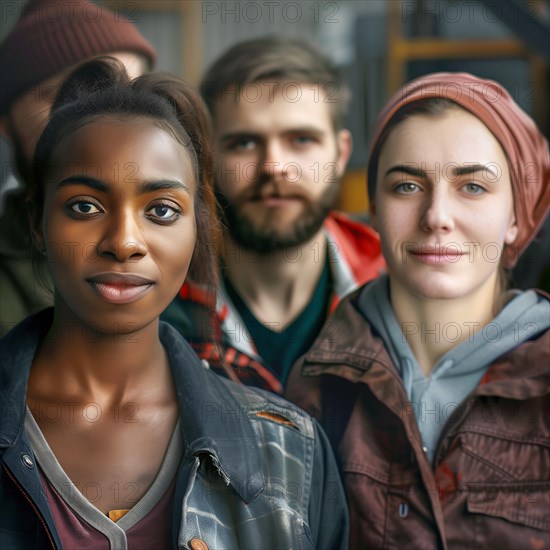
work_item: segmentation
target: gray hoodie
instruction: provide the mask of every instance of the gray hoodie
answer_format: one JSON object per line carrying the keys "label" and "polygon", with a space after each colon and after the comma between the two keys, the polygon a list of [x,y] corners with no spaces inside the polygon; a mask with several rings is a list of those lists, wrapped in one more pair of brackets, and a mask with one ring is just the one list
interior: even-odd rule
{"label": "gray hoodie", "polygon": [[[389,291],[389,276],[383,276],[366,286],[360,296],[359,305],[362,313],[383,340],[395,365],[403,380],[403,384],[410,401],[410,408],[415,415],[428,458],[433,463],[439,437],[447,420],[458,406],[476,387],[492,362],[525,341],[534,337],[550,327],[550,302],[532,291],[516,292],[514,296],[491,322],[480,330],[473,325],[460,327],[457,323],[450,323],[446,326],[432,327],[437,329],[435,333],[426,333],[428,337],[458,339],[461,330],[467,330],[468,338],[441,357],[427,377],[423,374],[392,309]],[[407,326],[406,330],[419,330]]]}

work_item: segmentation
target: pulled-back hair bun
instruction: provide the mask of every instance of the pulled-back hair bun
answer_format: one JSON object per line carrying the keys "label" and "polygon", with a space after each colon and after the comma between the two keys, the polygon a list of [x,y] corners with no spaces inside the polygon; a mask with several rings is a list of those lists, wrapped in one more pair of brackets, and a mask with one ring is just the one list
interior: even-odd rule
{"label": "pulled-back hair bun", "polygon": [[86,96],[105,89],[122,84],[127,84],[129,80],[125,67],[117,58],[103,57],[79,65],[62,84],[59,90],[56,98],[52,106],[52,113],[56,111],[64,105],[76,101],[81,97]]}

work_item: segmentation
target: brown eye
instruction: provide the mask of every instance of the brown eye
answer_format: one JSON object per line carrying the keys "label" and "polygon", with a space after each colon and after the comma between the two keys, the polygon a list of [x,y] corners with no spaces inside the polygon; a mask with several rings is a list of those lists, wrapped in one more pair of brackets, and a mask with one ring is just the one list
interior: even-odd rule
{"label": "brown eye", "polygon": [[161,204],[155,204],[150,207],[147,211],[147,216],[154,221],[157,221],[161,223],[170,223],[176,221],[179,217],[181,213],[181,209],[175,205]]}
{"label": "brown eye", "polygon": [[70,205],[71,210],[81,215],[89,215],[96,214],[101,212],[99,208],[94,204],[90,202],[83,201],[79,201]]}

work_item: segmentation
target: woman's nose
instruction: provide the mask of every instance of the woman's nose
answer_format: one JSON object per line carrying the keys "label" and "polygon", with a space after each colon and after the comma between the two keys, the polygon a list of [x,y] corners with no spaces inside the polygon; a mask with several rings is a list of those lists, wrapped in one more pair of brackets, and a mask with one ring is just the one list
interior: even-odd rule
{"label": "woman's nose", "polygon": [[105,232],[101,240],[98,244],[98,255],[105,257],[110,257],[120,262],[132,261],[136,261],[148,254],[145,242],[143,238],[143,224],[144,220],[136,213],[129,211],[125,211],[111,217],[110,223],[106,224]]}
{"label": "woman's nose", "polygon": [[452,201],[448,190],[440,188],[433,190],[427,194],[425,208],[422,215],[421,224],[423,230],[431,232],[448,232],[454,228],[454,221],[452,209]]}

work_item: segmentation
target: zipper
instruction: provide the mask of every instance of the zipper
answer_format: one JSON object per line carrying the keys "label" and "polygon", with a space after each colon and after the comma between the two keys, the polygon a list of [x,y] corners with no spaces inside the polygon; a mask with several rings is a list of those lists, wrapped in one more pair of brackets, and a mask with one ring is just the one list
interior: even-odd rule
{"label": "zipper", "polygon": [[46,532],[52,548],[55,550],[57,550],[57,547],[54,541],[49,528],[46,523],[42,515],[30,497],[10,471],[4,463],[3,467],[6,472],[8,476],[19,490],[30,505],[37,516]]}

